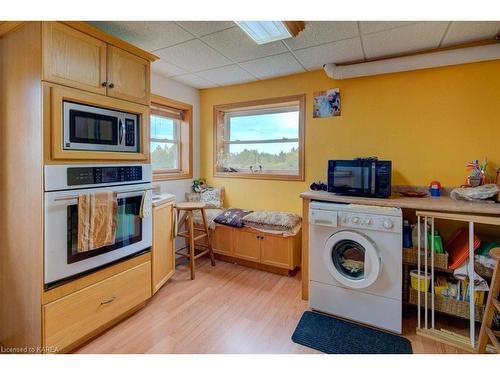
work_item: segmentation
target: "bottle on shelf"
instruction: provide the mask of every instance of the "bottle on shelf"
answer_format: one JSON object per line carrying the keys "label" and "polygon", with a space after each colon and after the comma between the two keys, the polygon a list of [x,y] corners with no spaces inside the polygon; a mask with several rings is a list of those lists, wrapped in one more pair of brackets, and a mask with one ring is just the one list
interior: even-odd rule
{"label": "bottle on shelf", "polygon": [[440,254],[444,253],[444,249],[441,236],[437,230],[434,230],[434,233],[428,233],[428,248],[432,250],[432,244],[434,241],[434,252]]}
{"label": "bottle on shelf", "polygon": [[412,248],[413,246],[412,233],[412,229],[408,220],[404,220],[403,223],[403,232],[402,237],[403,241],[402,246],[405,248]]}

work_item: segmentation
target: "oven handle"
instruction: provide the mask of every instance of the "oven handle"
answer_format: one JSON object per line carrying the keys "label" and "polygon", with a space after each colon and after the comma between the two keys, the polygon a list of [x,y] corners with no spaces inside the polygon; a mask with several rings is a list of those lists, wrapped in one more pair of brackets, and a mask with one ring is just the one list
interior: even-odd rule
{"label": "oven handle", "polygon": [[[151,190],[153,190],[153,188],[147,188],[145,189],[136,189],[132,190],[118,191],[117,194],[131,193],[136,192],[145,192]],[[54,201],[58,201],[69,200],[78,199],[78,195],[73,195],[71,196],[65,196],[59,197],[54,199]]]}

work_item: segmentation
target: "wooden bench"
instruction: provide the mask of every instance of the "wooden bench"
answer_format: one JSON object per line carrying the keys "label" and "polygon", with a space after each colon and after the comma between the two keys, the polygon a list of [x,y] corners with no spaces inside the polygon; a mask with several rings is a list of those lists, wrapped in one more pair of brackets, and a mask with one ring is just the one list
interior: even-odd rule
{"label": "wooden bench", "polygon": [[224,225],[216,225],[210,234],[213,250],[218,259],[283,275],[291,275],[301,263],[301,230],[294,236],[285,237],[281,235],[267,233],[247,227],[240,228],[236,228]]}

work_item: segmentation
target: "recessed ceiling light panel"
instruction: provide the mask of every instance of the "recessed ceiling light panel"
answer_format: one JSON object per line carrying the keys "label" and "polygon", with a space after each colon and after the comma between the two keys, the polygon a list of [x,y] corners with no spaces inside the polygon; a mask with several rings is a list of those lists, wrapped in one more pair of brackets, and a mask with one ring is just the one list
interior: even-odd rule
{"label": "recessed ceiling light panel", "polygon": [[236,24],[258,44],[263,44],[296,36],[304,27],[304,23],[299,21],[235,21]]}

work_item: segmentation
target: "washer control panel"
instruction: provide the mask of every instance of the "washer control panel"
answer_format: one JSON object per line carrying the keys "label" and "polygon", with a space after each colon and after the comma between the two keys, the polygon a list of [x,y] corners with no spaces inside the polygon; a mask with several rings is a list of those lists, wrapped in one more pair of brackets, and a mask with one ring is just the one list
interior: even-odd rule
{"label": "washer control panel", "polygon": [[397,233],[401,232],[402,228],[401,220],[395,217],[391,217],[380,215],[365,214],[361,213],[338,212],[338,226],[348,228],[362,228]]}

